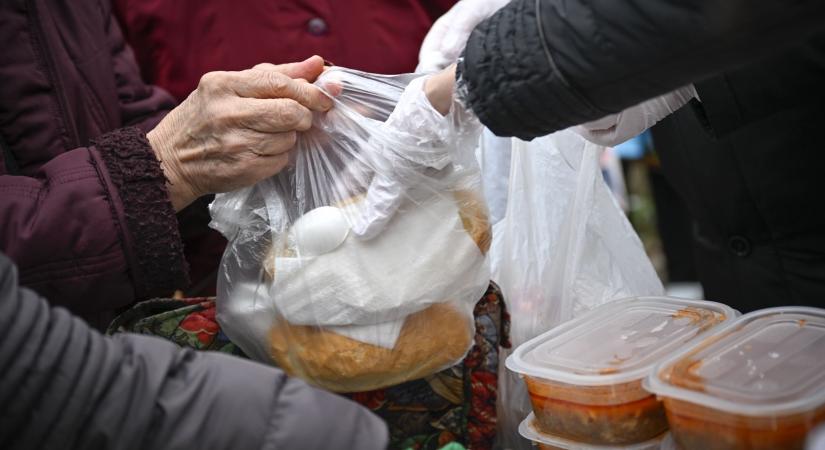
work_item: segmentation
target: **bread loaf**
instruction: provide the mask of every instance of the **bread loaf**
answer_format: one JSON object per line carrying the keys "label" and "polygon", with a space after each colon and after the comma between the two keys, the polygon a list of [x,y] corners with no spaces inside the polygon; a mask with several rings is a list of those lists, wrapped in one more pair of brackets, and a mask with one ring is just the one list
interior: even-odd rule
{"label": "bread loaf", "polygon": [[291,325],[283,321],[276,324],[270,334],[271,354],[278,366],[291,375],[299,377],[323,388],[336,392],[357,392],[382,388],[429,375],[456,362],[462,358],[472,343],[474,329],[471,317],[448,304],[436,304],[407,318],[394,348],[390,349],[367,344],[317,327]]}
{"label": "bread loaf", "polygon": [[[336,392],[356,392],[377,389],[424,377],[455,363],[463,357],[471,345],[474,334],[474,324],[470,305],[453,305],[445,298],[443,303],[438,303],[407,317],[394,347],[390,349],[361,342],[316,326],[294,325],[282,319],[275,323],[270,332],[270,353],[276,364],[289,374],[306,380],[320,387]],[[484,255],[489,249],[492,237],[485,204],[473,191],[456,191],[455,196],[462,225]],[[275,256],[285,251],[272,249],[264,263],[266,275],[271,278],[276,277]]]}

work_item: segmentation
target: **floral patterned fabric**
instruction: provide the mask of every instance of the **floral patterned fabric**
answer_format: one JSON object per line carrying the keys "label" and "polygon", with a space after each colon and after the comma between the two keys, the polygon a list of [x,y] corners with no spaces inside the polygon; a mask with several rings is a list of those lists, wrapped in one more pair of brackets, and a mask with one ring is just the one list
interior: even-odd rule
{"label": "floral patterned fabric", "polygon": [[[474,311],[476,326],[475,344],[463,361],[455,366],[426,378],[375,391],[345,394],[350,398],[370,409],[386,421],[390,431],[392,449],[414,449],[418,450],[443,449],[457,450],[465,447],[472,450],[492,449],[496,432],[496,408],[498,357],[499,346],[509,348],[509,319],[500,290],[493,282],[488,290],[476,305]],[[222,332],[215,318],[214,298],[194,298],[189,299],[155,299],[139,303],[118,317],[110,326],[108,332],[132,332],[164,337],[182,346],[203,350],[219,351],[246,357]]]}

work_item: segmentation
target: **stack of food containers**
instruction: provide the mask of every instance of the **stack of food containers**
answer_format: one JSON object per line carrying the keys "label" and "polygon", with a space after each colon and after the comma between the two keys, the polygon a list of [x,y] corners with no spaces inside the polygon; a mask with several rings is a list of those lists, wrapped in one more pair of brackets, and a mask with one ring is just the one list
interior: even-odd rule
{"label": "stack of food containers", "polygon": [[[521,345],[505,362],[508,368],[524,377],[534,410],[534,418],[527,418],[522,431],[534,430],[546,440],[561,439],[584,444],[608,446],[628,446],[656,439],[668,429],[663,403],[642,387],[642,382],[652,371],[654,366],[701,334],[730,320],[739,314],[727,306],[718,303],[658,297],[641,297],[614,301],[587,313]],[[533,437],[533,441],[543,446],[547,443]]]}
{"label": "stack of food containers", "polygon": [[820,423],[825,423],[825,310],[800,307],[783,307],[756,311],[716,330],[698,343],[664,360],[645,382],[645,387],[663,399],[673,438],[682,448],[710,450],[723,449],[803,449],[806,433]]}
{"label": "stack of food containers", "polygon": [[532,441],[539,450],[676,450],[673,442],[671,436],[667,433],[658,436],[650,440],[635,444],[616,446],[609,446],[585,444],[560,437],[546,434],[537,430],[535,426],[535,416],[532,412],[519,426],[519,431],[522,436]]}

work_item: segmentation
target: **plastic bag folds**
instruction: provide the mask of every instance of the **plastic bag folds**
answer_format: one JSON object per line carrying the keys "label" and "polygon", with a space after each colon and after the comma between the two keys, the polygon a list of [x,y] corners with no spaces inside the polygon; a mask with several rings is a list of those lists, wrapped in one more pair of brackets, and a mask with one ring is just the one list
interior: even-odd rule
{"label": "plastic bag folds", "polygon": [[250,188],[217,196],[211,207],[212,227],[222,232],[229,242],[221,263],[218,281],[218,320],[228,337],[254,359],[275,363],[287,372],[332,391],[351,392],[377,389],[426,376],[459,362],[471,346],[474,334],[472,311],[491,279],[486,254],[491,244],[491,231],[478,166],[473,154],[481,129],[475,119],[455,105],[445,117],[433,109],[424,95],[422,75],[383,76],[332,67],[314,83],[334,99],[334,107],[326,113],[315,113],[311,130],[300,133],[287,170]]}

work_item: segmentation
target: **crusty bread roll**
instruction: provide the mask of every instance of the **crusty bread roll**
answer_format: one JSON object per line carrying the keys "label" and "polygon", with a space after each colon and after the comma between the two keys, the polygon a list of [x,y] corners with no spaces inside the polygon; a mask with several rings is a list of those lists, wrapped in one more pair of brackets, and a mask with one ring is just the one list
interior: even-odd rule
{"label": "crusty bread roll", "polygon": [[276,324],[270,332],[271,354],[278,366],[291,375],[299,377],[330,391],[339,392],[358,392],[382,388],[429,375],[454,363],[463,357],[472,342],[474,331],[470,317],[448,304],[435,304],[424,310],[409,316],[406,320],[394,348],[390,349],[367,344],[317,327],[291,325],[283,321]]}
{"label": "crusty bread roll", "polygon": [[[302,378],[320,387],[336,392],[357,392],[378,389],[427,376],[456,362],[463,357],[472,343],[474,334],[474,320],[471,314],[459,310],[446,299],[444,303],[435,304],[406,318],[398,339],[392,349],[377,346],[355,340],[316,326],[293,325],[281,319],[274,324],[270,332],[270,353],[277,365],[290,375]],[[458,191],[454,193],[463,227],[484,254],[489,250],[492,237],[486,207],[476,193],[471,191]],[[267,277],[275,278],[274,264],[275,256],[285,251],[272,249],[263,264]]]}

